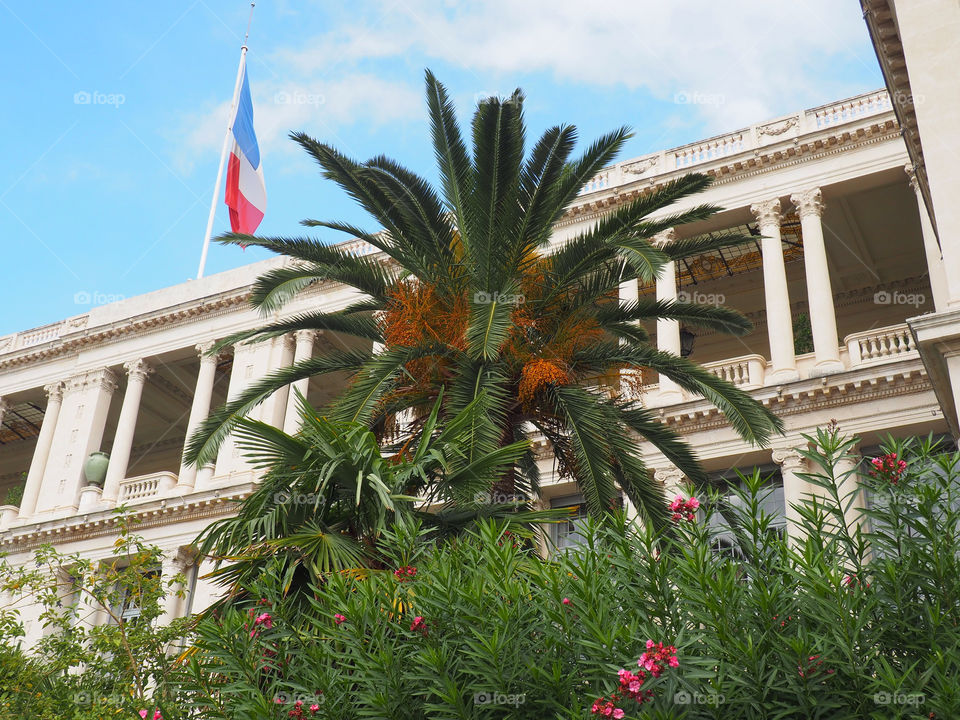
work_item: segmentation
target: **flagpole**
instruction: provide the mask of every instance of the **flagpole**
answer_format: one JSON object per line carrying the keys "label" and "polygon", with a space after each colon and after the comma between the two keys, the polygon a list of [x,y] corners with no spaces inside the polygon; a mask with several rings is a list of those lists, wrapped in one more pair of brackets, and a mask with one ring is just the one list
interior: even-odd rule
{"label": "flagpole", "polygon": [[224,168],[229,148],[229,143],[232,133],[232,128],[235,117],[245,64],[245,59],[248,48],[247,43],[255,2],[251,2],[251,7],[247,30],[241,50],[240,60],[232,100],[228,124],[223,143],[217,176],[210,207],[200,262],[198,270],[197,279],[201,279],[204,273],[212,232],[223,175]]}

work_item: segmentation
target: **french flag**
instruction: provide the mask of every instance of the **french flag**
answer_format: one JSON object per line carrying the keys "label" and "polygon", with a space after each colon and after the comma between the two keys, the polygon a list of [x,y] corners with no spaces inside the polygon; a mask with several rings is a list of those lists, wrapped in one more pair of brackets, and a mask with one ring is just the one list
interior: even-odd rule
{"label": "french flag", "polygon": [[229,209],[231,228],[234,233],[253,234],[262,220],[267,204],[266,193],[259,149],[253,126],[253,109],[246,69],[244,64],[242,84],[232,127],[234,142],[229,161],[225,194],[225,202]]}

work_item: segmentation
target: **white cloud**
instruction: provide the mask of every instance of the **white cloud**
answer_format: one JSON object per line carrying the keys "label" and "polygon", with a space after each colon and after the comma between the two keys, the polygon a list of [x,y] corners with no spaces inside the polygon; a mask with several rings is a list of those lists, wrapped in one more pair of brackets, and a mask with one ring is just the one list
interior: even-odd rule
{"label": "white cloud", "polygon": [[[378,0],[381,15],[371,26],[339,28],[309,41],[302,50],[285,50],[276,57],[307,74],[366,60],[399,57],[411,51],[479,73],[512,74],[546,70],[565,82],[644,89],[669,100],[678,92],[723,99],[694,107],[713,127],[730,129],[774,115],[785,106],[798,108],[828,91],[846,92],[841,81],[828,80],[830,64],[839,56],[848,56],[871,67],[876,65],[857,4],[825,0],[789,4],[759,0],[728,0],[722,3],[694,2],[625,2],[594,5],[578,0],[487,0],[481,3],[448,3],[445,11],[433,0]],[[490,83],[478,80],[477,93]]]}
{"label": "white cloud", "polygon": [[[730,130],[852,92],[845,80],[829,72],[839,58],[872,68],[876,65],[857,3],[817,0],[795,3],[748,0],[665,2],[625,1],[596,6],[581,0],[487,0],[472,3],[430,0],[370,0],[359,13],[341,13],[324,33],[252,60],[258,138],[268,151],[294,151],[286,136],[291,129],[302,129],[352,152],[337,133],[346,125],[396,123],[423,118],[420,74],[398,82],[374,73],[413,58],[424,63],[459,68],[477,76],[475,89],[458,82],[457,101],[486,92],[510,92],[530,72],[547,72],[576,94],[578,85],[648,91],[667,102],[679,101],[672,121],[703,121],[711,132]],[[188,171],[198,154],[220,151],[228,111],[227,102],[185,119],[178,137],[177,165]],[[614,123],[640,124],[644,118],[616,118]]]}

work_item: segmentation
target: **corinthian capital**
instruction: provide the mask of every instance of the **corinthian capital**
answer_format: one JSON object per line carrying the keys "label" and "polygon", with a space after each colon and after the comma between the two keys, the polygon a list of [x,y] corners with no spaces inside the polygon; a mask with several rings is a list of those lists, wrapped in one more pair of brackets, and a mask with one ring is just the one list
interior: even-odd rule
{"label": "corinthian capital", "polygon": [[917,180],[916,167],[912,163],[908,163],[904,166],[904,170],[908,177],[908,181],[910,186],[915,192],[919,192],[918,178]]}
{"label": "corinthian capital", "polygon": [[775,463],[781,466],[784,471],[791,472],[804,472],[806,468],[806,460],[797,448],[787,448],[783,449],[777,449],[773,450],[772,457]]}
{"label": "corinthian capital", "polygon": [[753,204],[750,209],[761,228],[769,226],[775,226],[779,227],[781,220],[781,210],[779,198],[773,198]]}
{"label": "corinthian capital", "polygon": [[123,366],[126,369],[129,382],[145,382],[147,376],[153,372],[153,368],[142,359],[125,362]]}
{"label": "corinthian capital", "polygon": [[653,236],[652,241],[656,247],[661,248],[673,242],[676,238],[676,233],[674,228],[669,228]]}
{"label": "corinthian capital", "polygon": [[823,202],[820,188],[810,188],[791,195],[791,200],[796,207],[801,218],[809,216],[821,217],[825,207]]}
{"label": "corinthian capital", "polygon": [[654,474],[655,480],[660,483],[666,488],[670,489],[674,489],[680,486],[684,479],[684,475],[678,468],[670,467],[671,468],[655,469]]}
{"label": "corinthian capital", "polygon": [[44,386],[43,388],[47,396],[49,402],[58,402],[62,401],[64,386],[62,381],[58,381]]}
{"label": "corinthian capital", "polygon": [[304,345],[308,344],[312,345],[315,341],[320,331],[312,329],[302,329],[294,331],[293,335],[297,344]]}

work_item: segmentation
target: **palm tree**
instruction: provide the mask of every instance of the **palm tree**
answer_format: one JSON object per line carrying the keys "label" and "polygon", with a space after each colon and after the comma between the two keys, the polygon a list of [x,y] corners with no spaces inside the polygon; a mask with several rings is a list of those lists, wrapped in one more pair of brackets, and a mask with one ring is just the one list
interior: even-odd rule
{"label": "palm tree", "polygon": [[[630,135],[624,127],[603,136],[572,160],[577,130],[565,124],[547,129],[526,158],[522,91],[480,102],[472,119],[472,156],[469,152],[446,89],[428,69],[426,76],[427,99],[440,189],[384,155],[361,163],[300,132],[291,135],[331,178],[384,228],[375,234],[341,221],[305,220],[302,225],[336,230],[366,241],[382,254],[360,256],[308,237],[264,238],[229,233],[218,240],[226,244],[256,245],[296,259],[295,265],[266,272],[255,284],[251,303],[265,314],[275,312],[299,292],[316,283],[330,281],[356,288],[364,297],[339,312],[313,311],[226,339],[223,344],[267,339],[304,328],[328,330],[368,341],[381,350],[332,352],[272,373],[211,414],[188,443],[187,459],[206,463],[240,419],[273,392],[296,379],[342,371],[352,374],[347,388],[326,410],[331,417],[382,429],[402,410],[422,418],[446,387],[441,419],[455,416],[484,392],[490,412],[476,424],[467,455],[492,442],[504,446],[539,434],[549,442],[561,473],[576,480],[591,513],[602,517],[617,500],[619,486],[646,519],[664,521],[663,491],[653,482],[638,451],[638,436],[647,440],[696,484],[706,479],[690,447],[627,392],[616,396],[593,386],[598,376],[652,370],[716,405],[744,440],[763,445],[781,426],[778,419],[748,395],[699,366],[651,345],[641,323],[664,318],[725,333],[746,334],[752,329],[748,319],[728,308],[642,299],[625,305],[618,302],[618,286],[626,281],[652,282],[665,263],[754,239],[736,235],[682,239],[658,248],[651,239],[666,229],[711,217],[721,208],[703,203],[681,212],[660,212],[709,186],[710,178],[693,173],[632,199],[566,243],[551,247],[554,224],[563,216],[586,182],[614,159]],[[499,480],[506,491],[536,494],[539,480],[534,452],[530,450]]]}
{"label": "palm tree", "polygon": [[271,565],[277,564],[298,588],[318,583],[330,572],[376,567],[380,562],[377,545],[384,531],[404,518],[418,521],[435,540],[458,534],[482,518],[497,518],[507,522],[518,535],[530,535],[525,527],[533,522],[556,519],[557,513],[532,511],[518,503],[487,504],[476,508],[472,500],[526,452],[527,442],[488,448],[478,458],[469,459],[465,452],[472,426],[488,409],[484,393],[455,417],[439,425],[440,398],[426,419],[415,444],[410,444],[400,456],[383,456],[377,436],[361,423],[336,421],[318,415],[300,395],[300,431],[292,436],[269,424],[242,417],[235,429],[237,444],[253,466],[264,471],[263,478],[254,492],[239,505],[237,514],[206,526],[196,542],[201,552],[221,565],[213,574],[236,593],[241,593]]}

